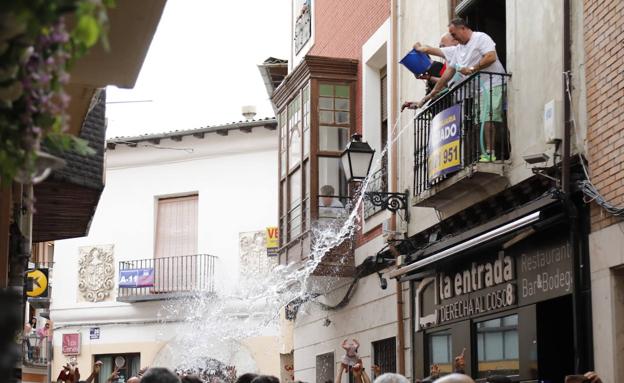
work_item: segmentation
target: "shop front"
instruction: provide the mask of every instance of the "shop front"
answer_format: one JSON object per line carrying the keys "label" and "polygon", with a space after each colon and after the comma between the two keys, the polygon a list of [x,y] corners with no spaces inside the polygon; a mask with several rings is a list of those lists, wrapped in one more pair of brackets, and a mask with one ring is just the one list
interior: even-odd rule
{"label": "shop front", "polygon": [[569,241],[569,227],[563,221],[545,228],[524,227],[476,247],[472,247],[413,271],[411,280],[413,361],[415,377],[428,376],[432,365],[437,365],[442,374],[454,371],[454,358],[464,352],[465,372],[478,380],[494,375],[505,375],[516,381],[563,382],[564,376],[574,371],[574,332],[573,297],[575,280],[573,251]]}

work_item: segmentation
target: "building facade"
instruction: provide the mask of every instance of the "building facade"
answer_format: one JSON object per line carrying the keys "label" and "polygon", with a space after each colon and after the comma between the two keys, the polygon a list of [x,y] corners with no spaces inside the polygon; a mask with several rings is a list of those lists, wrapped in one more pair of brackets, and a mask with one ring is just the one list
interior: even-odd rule
{"label": "building facade", "polygon": [[[378,3],[362,5],[371,14],[341,14],[341,5],[328,6],[327,2],[294,2],[294,40],[289,73],[271,97],[279,114],[281,263],[291,264],[317,257],[313,234],[319,221],[344,216],[327,212],[348,206],[355,193],[352,185],[347,184],[338,161],[351,133],[358,131],[376,152],[367,191],[404,193],[410,207],[393,215],[364,202],[357,213],[360,218],[354,237],[333,243],[315,271],[319,278],[314,297],[301,305],[294,321],[294,378],[320,382],[335,379],[343,353],[340,344],[344,338],[357,338],[366,371],[376,363],[414,379],[429,375],[432,364],[445,373],[455,370],[454,357],[464,355],[464,371],[478,379],[501,373],[517,381],[562,380],[565,375],[594,369],[616,382],[620,373],[616,361],[620,342],[621,286],[618,205],[622,197],[618,186],[617,92],[621,91],[620,73],[606,77],[603,70],[616,64],[619,52],[603,55],[617,45],[619,3],[511,1],[488,2],[472,0],[432,2],[399,0],[385,3],[386,16],[377,18]],[[423,99],[426,84],[397,63],[417,41],[436,47],[454,17],[463,17],[474,31],[485,32],[492,38],[505,73],[483,73],[465,77],[444,95],[415,111],[399,108],[403,102]],[[441,118],[458,123],[449,141],[456,147],[454,162],[439,157],[443,147],[432,146]],[[501,119],[491,120],[493,111],[480,110],[494,91],[502,93]],[[492,159],[480,160],[487,142],[482,131],[493,120]],[[393,362],[387,363],[380,350],[392,350]],[[341,202],[324,204],[324,196]],[[304,25],[310,25],[310,34],[301,34]],[[601,21],[608,17],[614,20],[609,26]],[[379,155],[388,142],[388,154]]]}
{"label": "building facade", "polygon": [[[115,138],[107,141],[106,166],[106,186],[87,237],[56,242],[55,284],[51,314],[55,327],[53,340],[54,358],[53,371],[58,371],[66,361],[76,360],[84,371],[98,359],[104,363],[99,379],[103,383],[116,363],[121,363],[123,380],[136,375],[140,366],[159,365],[174,368],[201,368],[225,374],[231,364],[245,371],[279,374],[277,328],[264,328],[237,302],[223,297],[235,297],[245,276],[267,273],[276,261],[267,257],[266,228],[275,226],[276,144],[276,123],[273,118],[169,133]],[[237,326],[261,328],[256,331],[232,333]]]}

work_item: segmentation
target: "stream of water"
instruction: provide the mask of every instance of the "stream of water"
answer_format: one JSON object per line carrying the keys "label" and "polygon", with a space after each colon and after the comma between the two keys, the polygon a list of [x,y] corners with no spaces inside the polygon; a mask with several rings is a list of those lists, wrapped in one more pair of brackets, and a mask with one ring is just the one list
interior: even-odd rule
{"label": "stream of water", "polygon": [[[235,292],[224,294],[220,292],[212,296],[197,295],[180,300],[170,301],[164,304],[159,314],[159,319],[162,323],[159,338],[167,344],[158,352],[153,365],[196,371],[214,368],[214,359],[228,365],[236,366],[238,374],[257,371],[257,367],[244,344],[251,338],[261,336],[279,336],[279,313],[282,308],[293,301],[307,301],[314,300],[309,291],[310,281],[314,271],[331,249],[354,236],[360,225],[360,207],[364,198],[362,191],[367,190],[371,176],[380,165],[382,157],[411,123],[411,121],[399,130],[382,150],[377,160],[372,166],[368,177],[361,184],[346,210],[345,216],[335,220],[335,224],[313,226],[311,255],[305,263],[276,266],[269,274],[241,277]],[[392,129],[394,131],[398,125],[400,117]],[[318,278],[313,282],[318,285]]]}

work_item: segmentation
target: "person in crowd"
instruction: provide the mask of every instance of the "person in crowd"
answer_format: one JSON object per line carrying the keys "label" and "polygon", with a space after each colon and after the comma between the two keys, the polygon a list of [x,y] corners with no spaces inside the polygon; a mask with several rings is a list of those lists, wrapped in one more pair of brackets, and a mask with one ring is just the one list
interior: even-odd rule
{"label": "person in crowd", "polygon": [[24,326],[23,334],[22,335],[23,349],[25,353],[27,360],[31,360],[33,359],[33,355],[34,349],[33,345],[31,344],[30,337],[32,333],[32,328],[30,324],[26,323]]}
{"label": "person in crowd", "polygon": [[402,375],[394,373],[384,373],[376,378],[373,383],[407,383],[409,382],[407,378]]}
{"label": "person in crowd", "polygon": [[[438,95],[458,71],[465,76],[469,76],[480,71],[495,73],[505,73],[505,69],[498,58],[494,41],[487,34],[480,32],[474,32],[462,18],[455,18],[448,24],[449,32],[459,43],[456,47],[445,72],[432,90],[420,101],[416,105],[417,109]],[[481,132],[485,142],[482,144],[480,161],[487,162],[496,160],[493,150],[495,123],[502,122],[502,79],[498,76],[492,77],[481,75],[479,79],[481,88],[480,106],[479,115],[482,126]]]}
{"label": "person in crowd", "polygon": [[252,373],[245,373],[237,378],[236,383],[250,383],[259,375]]}
{"label": "person in crowd", "polygon": [[319,211],[319,218],[337,218],[343,212],[344,206],[338,198],[334,197],[335,190],[332,185],[325,185],[320,188]]}
{"label": "person in crowd", "polygon": [[459,355],[455,357],[454,362],[454,372],[456,373],[465,374],[465,354],[466,348],[463,348],[462,352]]}
{"label": "person in crowd", "polygon": [[[436,61],[433,62],[431,68],[421,76],[416,77],[427,81],[426,93],[430,93],[446,70],[448,64],[454,56],[454,53],[459,42],[456,40],[447,32],[440,38],[439,47],[434,47],[417,42],[414,44],[413,48],[417,51],[444,59],[443,63]],[[448,81],[447,87],[449,88],[462,81],[462,76],[460,73],[456,73],[454,77]],[[407,101],[402,106],[402,110],[406,108],[412,109],[416,109],[417,102]]]}
{"label": "person in crowd", "polygon": [[180,383],[178,376],[171,371],[165,368],[153,367],[148,369],[141,379],[141,383]]}
{"label": "person in crowd", "polygon": [[44,352],[50,333],[50,323],[46,321],[44,327],[38,329],[36,332],[38,338],[37,342],[37,346],[35,352],[35,358],[39,359],[39,361],[44,361],[42,360],[47,359],[48,355]]}
{"label": "person in crowd", "polygon": [[435,380],[436,383],[475,383],[475,382],[472,378],[467,375],[458,373],[452,373],[450,374],[449,374],[439,378],[439,379]]}
{"label": "person in crowd", "polygon": [[278,378],[274,376],[270,375],[258,375],[250,382],[253,383],[280,383]]}
{"label": "person in crowd", "polygon": [[340,383],[341,381],[343,372],[347,371],[347,372],[351,371],[354,366],[359,363],[361,367],[362,362],[358,355],[358,350],[360,345],[356,339],[351,339],[345,338],[340,346],[346,351],[342,358],[340,367],[335,380],[336,383]]}
{"label": "person in crowd", "polygon": [[29,323],[33,331],[35,331],[37,326],[37,321],[36,317],[32,316]]}
{"label": "person in crowd", "polygon": [[587,372],[583,375],[569,375],[565,377],[565,382],[563,383],[602,383],[601,379],[596,372],[592,371],[588,371],[590,372]]}
{"label": "person in crowd", "polygon": [[365,371],[362,363],[360,359],[360,362],[357,363],[353,366],[351,371],[352,371],[355,383],[371,383],[371,381],[368,375]]}
{"label": "person in crowd", "polygon": [[[181,381],[181,383],[203,383],[202,379],[199,376],[195,375],[185,375],[180,379]],[[127,383],[131,383],[129,379]],[[135,382],[137,383],[141,382],[139,381]]]}

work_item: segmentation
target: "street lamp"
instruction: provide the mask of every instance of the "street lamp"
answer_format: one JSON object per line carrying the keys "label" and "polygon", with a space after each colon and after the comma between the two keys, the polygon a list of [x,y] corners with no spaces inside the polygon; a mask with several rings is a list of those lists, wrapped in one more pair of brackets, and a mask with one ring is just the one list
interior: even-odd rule
{"label": "street lamp", "polygon": [[341,162],[348,182],[357,181],[361,181],[365,179],[369,173],[375,151],[370,147],[368,143],[361,141],[362,136],[356,132],[341,155]]}
{"label": "street lamp", "polygon": [[[348,182],[355,181],[360,182],[366,179],[370,170],[375,151],[371,148],[367,142],[362,142],[360,134],[356,133],[352,135],[352,139],[341,155],[341,162]],[[398,193],[371,191],[364,191],[364,198],[369,201],[374,206],[393,212],[400,210],[405,210],[405,220],[409,222],[408,207],[408,193]]]}

